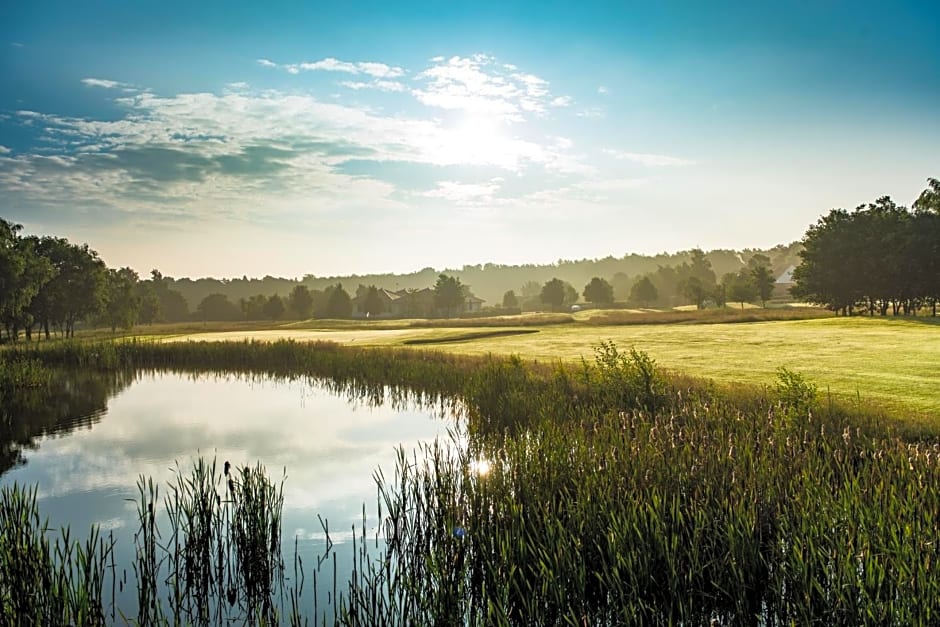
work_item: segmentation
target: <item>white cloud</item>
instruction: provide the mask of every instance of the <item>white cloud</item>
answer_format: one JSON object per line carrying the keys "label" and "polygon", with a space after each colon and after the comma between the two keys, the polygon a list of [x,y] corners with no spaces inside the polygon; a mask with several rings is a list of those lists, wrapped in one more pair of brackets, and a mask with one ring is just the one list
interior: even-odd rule
{"label": "white cloud", "polygon": [[597,88],[597,93],[601,95],[605,95],[609,93],[609,91],[607,87],[602,85]]}
{"label": "white cloud", "polygon": [[460,206],[471,206],[492,203],[494,194],[500,187],[502,179],[496,178],[484,183],[469,184],[455,181],[438,181],[435,189],[420,194],[425,197],[446,200]]}
{"label": "white cloud", "polygon": [[603,149],[604,153],[618,160],[625,160],[637,163],[649,167],[666,167],[695,165],[696,161],[672,156],[658,154],[626,152],[612,149]]}
{"label": "white cloud", "polygon": [[426,83],[423,87],[413,90],[413,95],[425,105],[448,110],[460,110],[476,114],[497,116],[506,121],[519,122],[525,119],[526,114],[543,114],[548,106],[565,106],[571,101],[565,97],[552,97],[548,89],[549,83],[538,76],[517,71],[515,66],[499,63],[493,57],[480,54],[470,57],[455,57],[433,61],[433,65],[416,76],[418,80]]}
{"label": "white cloud", "polygon": [[376,89],[381,91],[394,92],[401,92],[405,90],[405,85],[397,81],[375,80],[370,82],[352,81],[344,81],[339,84],[353,90],[370,89]]}
{"label": "white cloud", "polygon": [[605,117],[606,113],[604,109],[599,107],[589,107],[577,112],[576,115],[578,117],[590,119],[599,119]]}
{"label": "white cloud", "polygon": [[112,80],[95,78],[85,78],[80,81],[87,86],[98,87],[109,89],[112,89],[120,87],[126,87],[127,84]]}
{"label": "white cloud", "polygon": [[250,87],[249,83],[242,81],[237,82],[233,82],[226,84],[226,88],[233,90],[245,90]]}
{"label": "white cloud", "polygon": [[406,73],[401,67],[393,66],[377,62],[348,62],[329,57],[321,60],[284,64],[278,64],[266,59],[260,59],[256,62],[265,67],[276,68],[282,68],[291,74],[299,74],[300,72],[315,71],[340,72],[356,75],[365,75],[380,79],[389,79],[403,77]]}
{"label": "white cloud", "polygon": [[10,42],[10,45],[11,47],[22,48],[24,47],[24,44],[20,42]]}
{"label": "white cloud", "polygon": [[11,150],[5,146],[1,145],[0,146],[0,155],[8,154],[12,151]]}
{"label": "white cloud", "polygon": [[573,101],[571,97],[567,96],[560,96],[551,100],[550,105],[553,107],[567,107],[571,105]]}

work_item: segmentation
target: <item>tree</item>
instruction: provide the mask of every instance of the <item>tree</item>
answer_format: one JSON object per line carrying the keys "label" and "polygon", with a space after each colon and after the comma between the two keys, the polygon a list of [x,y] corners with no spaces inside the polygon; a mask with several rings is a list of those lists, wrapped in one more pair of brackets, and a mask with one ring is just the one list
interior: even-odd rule
{"label": "tree", "polygon": [[189,307],[181,292],[170,287],[173,280],[171,277],[164,277],[157,269],[153,269],[149,280],[159,301],[159,319],[168,322],[179,322],[191,319]]}
{"label": "tree", "polygon": [[548,305],[555,311],[561,308],[565,301],[566,296],[565,283],[558,278],[554,278],[544,284],[541,290],[540,297],[541,302]]}
{"label": "tree", "polygon": [[266,318],[273,320],[277,320],[282,317],[286,309],[283,301],[279,295],[275,294],[268,298],[263,307],[263,312]]}
{"label": "tree", "polygon": [[103,321],[110,326],[112,333],[119,327],[126,329],[132,328],[136,321],[140,306],[139,300],[136,294],[136,287],[138,280],[137,272],[128,267],[117,269],[108,269],[105,284],[105,296],[102,314]]}
{"label": "tree", "polygon": [[54,275],[54,269],[50,262],[39,254],[37,250],[38,241],[35,237],[19,238],[19,225],[11,225],[12,228],[4,228],[6,244],[0,244],[0,316],[9,337],[15,341],[18,337],[20,329],[25,330],[27,340],[31,340],[31,334],[34,323],[32,305],[42,288]]}
{"label": "tree", "polygon": [[752,301],[757,296],[757,290],[752,280],[752,273],[746,268],[742,268],[738,273],[732,274],[726,288],[727,290],[726,295],[728,300],[734,302],[739,302],[743,310],[744,303]]}
{"label": "tree", "polygon": [[565,281],[564,286],[565,295],[564,298],[564,304],[569,305],[573,304],[577,302],[579,297],[577,290],[569,283]]}
{"label": "tree", "polygon": [[312,316],[313,308],[313,298],[307,286],[303,285],[298,285],[293,288],[288,297],[288,309],[295,313],[299,319],[307,319]]}
{"label": "tree", "polygon": [[326,298],[325,317],[332,318],[349,318],[352,314],[352,302],[350,296],[343,288],[341,283],[337,283],[326,290]]}
{"label": "tree", "polygon": [[613,276],[611,282],[615,300],[629,300],[633,284],[634,284],[626,273],[622,272],[616,272]]}
{"label": "tree", "polygon": [[459,311],[463,306],[465,302],[465,293],[464,288],[459,279],[442,274],[440,274],[434,288],[434,294],[435,304],[437,308],[445,312],[445,316],[449,317],[455,311]]}
{"label": "tree", "polygon": [[242,317],[247,320],[260,320],[266,318],[265,308],[268,298],[262,294],[257,294],[245,299],[243,298],[239,300],[239,307],[242,313]]}
{"label": "tree", "polygon": [[233,321],[242,319],[242,313],[238,307],[230,301],[226,295],[219,293],[213,293],[202,299],[197,307],[196,312],[197,317],[204,321]]}
{"label": "tree", "polygon": [[933,178],[928,178],[928,188],[922,192],[918,198],[913,204],[915,211],[919,213],[931,213],[940,215],[940,180]]}
{"label": "tree", "polygon": [[151,281],[139,281],[136,286],[136,294],[139,304],[138,320],[142,323],[150,325],[160,317],[160,302],[153,284]]}
{"label": "tree", "polygon": [[103,261],[86,244],[76,245],[63,238],[43,237],[39,242],[37,249],[43,257],[49,260],[55,270],[53,277],[41,290],[35,309],[36,320],[42,327],[48,340],[51,324],[61,328],[67,337],[74,336],[75,324],[99,313],[104,299],[106,273],[107,269]]}
{"label": "tree", "polygon": [[370,285],[367,289],[364,297],[362,307],[367,316],[377,316],[384,312],[384,303],[378,289],[375,285]]}
{"label": "tree", "polygon": [[597,304],[612,304],[614,300],[614,295],[613,288],[609,282],[602,278],[598,277],[593,277],[589,283],[584,287],[583,294],[586,301]]}
{"label": "tree", "polygon": [[658,298],[658,293],[656,288],[649,276],[644,276],[636,281],[630,291],[629,300],[642,306],[647,307]]}
{"label": "tree", "polygon": [[769,266],[769,259],[762,255],[758,255],[767,260],[767,265],[760,261],[756,264],[749,264],[750,268],[749,272],[750,276],[750,282],[754,288],[755,294],[760,300],[762,307],[766,307],[766,302],[772,295],[775,284],[775,278]]}
{"label": "tree", "polygon": [[515,309],[519,307],[519,303],[515,293],[513,290],[509,290],[504,293],[502,301],[502,307],[505,309]]}
{"label": "tree", "polygon": [[680,283],[680,291],[691,303],[696,305],[698,309],[704,309],[704,303],[710,291],[704,286],[700,278],[691,275]]}

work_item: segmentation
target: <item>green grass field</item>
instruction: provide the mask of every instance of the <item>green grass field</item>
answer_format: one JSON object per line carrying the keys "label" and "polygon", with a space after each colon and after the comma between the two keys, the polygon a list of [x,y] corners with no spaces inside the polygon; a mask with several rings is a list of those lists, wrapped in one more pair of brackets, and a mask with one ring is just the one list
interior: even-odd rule
{"label": "green grass field", "polygon": [[[932,319],[874,319],[858,317],[710,324],[599,324],[592,319],[541,324],[493,326],[452,321],[452,327],[422,327],[411,321],[341,322],[323,321],[268,327],[252,325],[236,329],[221,327],[205,328],[154,329],[152,336],[168,335],[174,340],[271,340],[293,338],[300,340],[326,340],[368,346],[410,345],[465,354],[517,354],[527,359],[574,361],[593,358],[593,349],[600,341],[611,340],[623,347],[633,346],[651,355],[660,366],[692,376],[710,378],[723,383],[772,384],[780,366],[801,373],[826,393],[843,402],[878,408],[906,421],[940,425],[940,323]],[[493,333],[514,330],[530,331],[524,334]],[[142,336],[150,335],[146,329],[140,329]]]}

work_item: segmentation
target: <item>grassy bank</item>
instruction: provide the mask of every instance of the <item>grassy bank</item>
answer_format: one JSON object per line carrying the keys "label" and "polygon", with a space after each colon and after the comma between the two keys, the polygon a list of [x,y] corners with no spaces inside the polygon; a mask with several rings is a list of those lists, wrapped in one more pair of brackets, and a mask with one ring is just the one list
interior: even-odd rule
{"label": "grassy bank", "polygon": [[165,368],[195,371],[220,370],[290,376],[334,377],[338,389],[380,400],[382,386],[403,386],[425,399],[457,399],[466,412],[457,447],[437,444],[413,455],[402,450],[397,467],[378,472],[385,554],[375,561],[360,553],[351,581],[344,584],[338,622],[356,625],[391,624],[706,624],[714,619],[723,624],[928,624],[940,614],[940,529],[940,447],[933,434],[902,432],[861,408],[831,403],[801,375],[781,369],[773,386],[724,388],[667,373],[643,352],[622,350],[612,343],[599,343],[588,361],[535,364],[516,358],[462,356],[438,351],[358,348],[282,342],[266,344],[154,343],[52,344],[40,349],[19,347],[5,352],[4,360],[30,359],[49,367],[78,367],[90,369]]}

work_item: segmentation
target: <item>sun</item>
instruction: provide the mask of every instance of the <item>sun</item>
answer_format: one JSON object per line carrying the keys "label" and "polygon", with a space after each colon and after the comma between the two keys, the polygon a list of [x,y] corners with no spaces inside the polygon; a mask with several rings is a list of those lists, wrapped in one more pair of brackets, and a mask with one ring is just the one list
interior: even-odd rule
{"label": "sun", "polygon": [[496,117],[474,114],[468,114],[458,121],[452,132],[452,149],[461,161],[477,163],[489,163],[496,159],[506,140],[502,130],[502,125]]}

